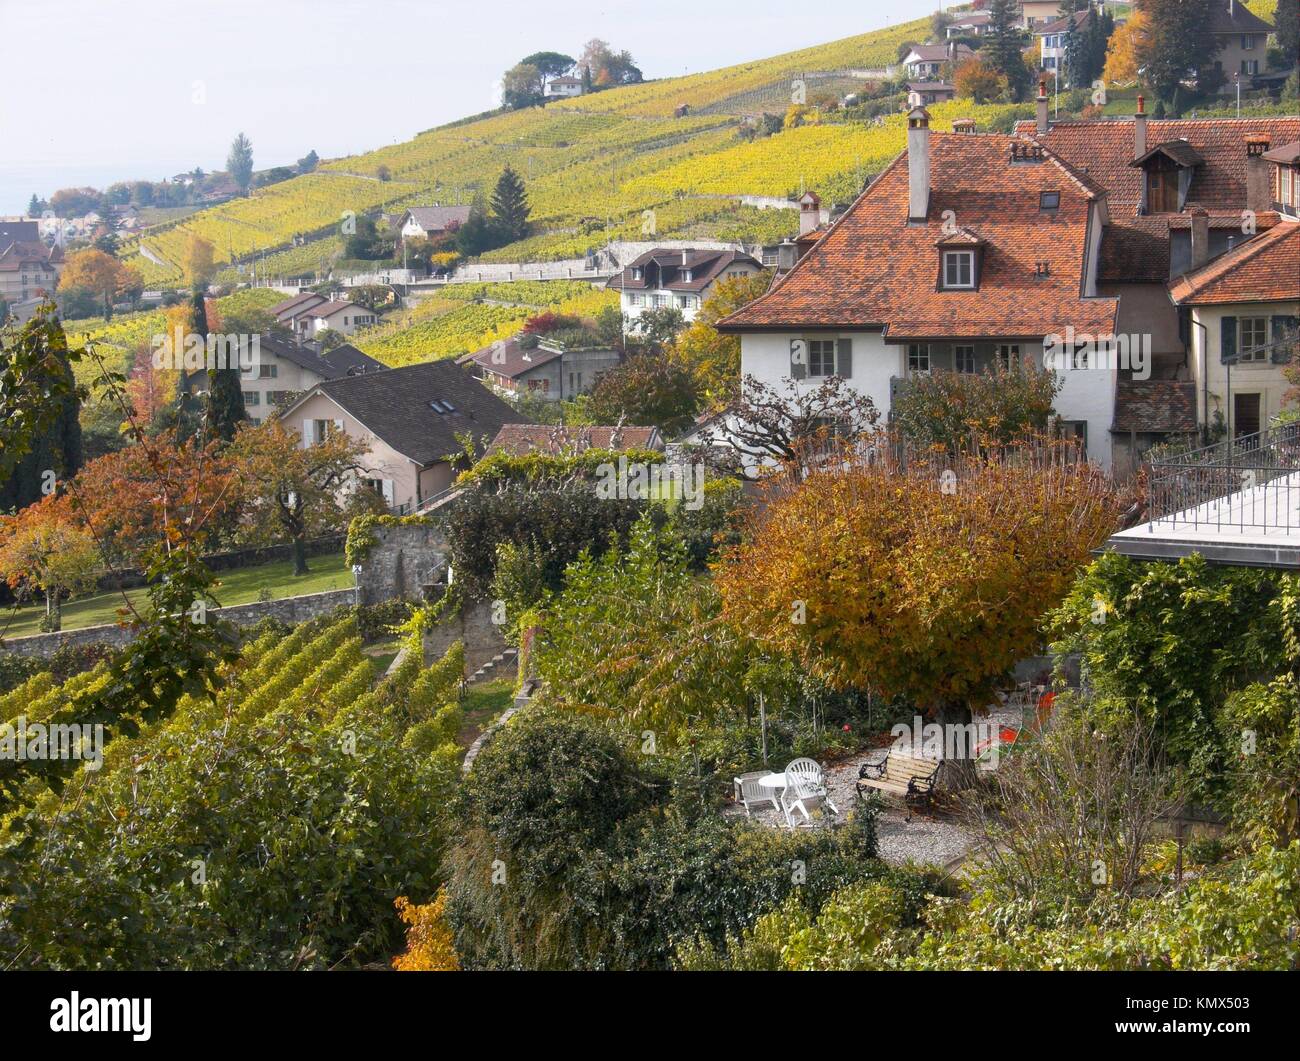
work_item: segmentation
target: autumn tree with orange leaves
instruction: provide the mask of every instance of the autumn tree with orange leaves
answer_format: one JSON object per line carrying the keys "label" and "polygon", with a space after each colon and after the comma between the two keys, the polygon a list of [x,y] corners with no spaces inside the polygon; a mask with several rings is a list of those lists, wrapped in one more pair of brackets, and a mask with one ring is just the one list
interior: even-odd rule
{"label": "autumn tree with orange leaves", "polygon": [[728,554],[717,574],[727,620],[771,650],[793,658],[837,688],[862,687],[887,698],[905,696],[937,721],[964,723],[987,705],[1016,662],[1039,652],[1041,618],[1061,601],[1083,565],[1115,527],[1119,503],[1098,469],[1074,459],[1074,448],[1044,439],[988,456],[964,456],[943,462],[900,459],[892,447],[883,447],[871,457],[826,461],[800,485],[784,475],[770,482],[765,503],[753,508],[745,541]]}

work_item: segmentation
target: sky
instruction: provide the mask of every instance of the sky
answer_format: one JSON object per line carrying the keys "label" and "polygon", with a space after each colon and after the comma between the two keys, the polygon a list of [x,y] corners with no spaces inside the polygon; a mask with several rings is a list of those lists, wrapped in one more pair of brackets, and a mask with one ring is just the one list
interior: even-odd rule
{"label": "sky", "polygon": [[6,80],[13,90],[0,95],[0,215],[23,213],[33,191],[45,198],[60,186],[104,186],[122,179],[162,179],[194,168],[221,169],[235,133],[250,136],[258,169],[292,163],[313,149],[323,158],[352,154],[408,139],[422,130],[497,106],[501,72],[529,53],[549,49],[576,56],[593,36],[630,51],[648,79],[704,71],[850,36],[924,15],[938,7],[936,0],[657,0],[474,1],[401,0],[0,0],[0,39],[5,41]]}

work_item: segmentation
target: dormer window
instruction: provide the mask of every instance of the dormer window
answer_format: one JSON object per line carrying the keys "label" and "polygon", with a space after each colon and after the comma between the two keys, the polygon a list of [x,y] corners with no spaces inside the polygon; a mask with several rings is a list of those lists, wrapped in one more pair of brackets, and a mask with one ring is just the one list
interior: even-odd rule
{"label": "dormer window", "polygon": [[971,250],[948,250],[943,252],[943,288],[953,290],[966,290],[975,288],[975,252]]}
{"label": "dormer window", "polygon": [[644,279],[644,270],[640,267],[633,267],[631,270],[631,277],[633,280],[640,281]]}
{"label": "dormer window", "polygon": [[683,270],[682,277],[682,281],[688,283],[693,281],[693,271],[688,268]]}

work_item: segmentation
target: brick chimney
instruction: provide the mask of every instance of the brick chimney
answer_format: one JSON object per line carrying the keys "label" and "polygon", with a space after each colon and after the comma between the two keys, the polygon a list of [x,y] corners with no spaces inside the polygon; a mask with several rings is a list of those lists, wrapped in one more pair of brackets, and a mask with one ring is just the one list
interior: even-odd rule
{"label": "brick chimney", "polygon": [[928,215],[930,188],[930,143],[929,114],[923,106],[918,106],[908,113],[909,215],[909,221],[924,222]]}
{"label": "brick chimney", "polygon": [[1049,127],[1049,115],[1046,77],[1041,77],[1039,83],[1039,90],[1036,102],[1036,119],[1037,133],[1041,136],[1047,134]]}
{"label": "brick chimney", "polygon": [[1273,195],[1271,165],[1263,156],[1269,150],[1271,139],[1267,133],[1253,133],[1246,136],[1246,208],[1259,213],[1272,208]]}
{"label": "brick chimney", "polygon": [[1198,207],[1191,211],[1191,256],[1190,269],[1194,270],[1205,264],[1209,259],[1210,254],[1209,243],[1209,216],[1207,210]]}
{"label": "brick chimney", "polygon": [[1144,105],[1144,96],[1140,94],[1137,97],[1137,108],[1134,117],[1134,159],[1141,157],[1147,150],[1147,118]]}

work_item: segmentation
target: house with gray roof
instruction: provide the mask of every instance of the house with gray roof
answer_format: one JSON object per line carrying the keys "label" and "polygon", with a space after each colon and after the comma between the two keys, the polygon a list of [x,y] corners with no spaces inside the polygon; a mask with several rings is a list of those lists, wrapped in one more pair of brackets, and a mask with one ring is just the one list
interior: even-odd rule
{"label": "house with gray roof", "polygon": [[433,205],[409,208],[401,217],[397,226],[403,240],[421,238],[432,239],[457,230],[469,220],[471,206],[451,206]]}
{"label": "house with gray roof", "polygon": [[465,464],[463,440],[470,439],[480,454],[505,424],[527,422],[526,418],[448,359],[323,381],[310,388],[280,414],[287,425],[300,432],[304,448],[320,442],[338,430],[367,444],[363,484],[379,492],[394,512],[407,514],[450,487]]}

